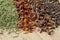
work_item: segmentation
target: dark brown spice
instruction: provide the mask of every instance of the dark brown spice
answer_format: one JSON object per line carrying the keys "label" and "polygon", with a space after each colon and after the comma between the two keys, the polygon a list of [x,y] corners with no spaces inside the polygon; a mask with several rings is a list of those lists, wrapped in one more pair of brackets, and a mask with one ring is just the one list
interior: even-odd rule
{"label": "dark brown spice", "polygon": [[[18,28],[19,28],[25,31],[34,32],[32,31],[36,30],[37,27],[40,28],[40,33],[45,32],[46,32],[50,35],[54,32],[53,28],[54,29],[60,25],[60,14],[59,9],[60,11],[60,4],[58,4],[56,0],[47,0],[49,1],[43,0],[14,0],[14,4],[16,5],[16,8],[18,12],[19,18],[22,18],[19,20],[23,20],[18,24]],[[58,13],[58,12],[59,12],[59,13]]]}

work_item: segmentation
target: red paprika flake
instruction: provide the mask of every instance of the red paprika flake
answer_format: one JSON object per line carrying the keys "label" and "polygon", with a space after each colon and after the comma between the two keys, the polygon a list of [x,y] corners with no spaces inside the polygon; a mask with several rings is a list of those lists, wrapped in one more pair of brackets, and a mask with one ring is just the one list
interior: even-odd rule
{"label": "red paprika flake", "polygon": [[[48,0],[48,1],[44,1],[44,0],[14,0],[13,2],[14,2],[15,5],[16,5],[16,8],[20,19],[20,21],[17,27],[20,29],[22,29],[23,31],[26,31],[28,33],[28,32],[32,32],[36,30],[37,26],[39,29],[38,30],[40,29],[40,33],[42,33],[42,32],[46,32],[50,35],[54,32],[54,29],[59,25],[56,25],[56,24],[59,24],[57,20],[60,19],[59,17],[60,15],[57,14],[56,13],[53,15],[53,11],[56,11],[57,10],[57,11],[60,11],[56,8],[56,6],[54,6],[55,4],[58,5],[56,4],[56,1],[54,1],[53,2]],[[57,15],[57,17],[54,16]],[[53,5],[52,7],[51,5]],[[53,7],[55,7],[54,9]],[[54,18],[54,20],[52,18]],[[50,8],[52,8],[50,9]],[[55,9],[56,8],[56,10]],[[59,6],[58,6],[59,7]],[[57,17],[58,17],[58,18]],[[59,20],[60,21],[60,20]],[[25,34],[26,34],[26,33]]]}

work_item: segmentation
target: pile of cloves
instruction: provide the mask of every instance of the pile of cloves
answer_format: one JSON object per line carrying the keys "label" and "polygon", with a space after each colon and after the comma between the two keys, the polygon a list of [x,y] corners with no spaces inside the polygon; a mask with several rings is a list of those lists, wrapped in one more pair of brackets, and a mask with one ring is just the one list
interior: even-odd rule
{"label": "pile of cloves", "polygon": [[54,31],[54,29],[58,27],[60,24],[60,11],[59,13],[60,9],[60,4],[56,1],[58,0],[14,0],[14,3],[16,6],[19,17],[20,21],[17,27],[25,31],[34,32],[32,31],[36,30],[37,26],[40,30],[40,33],[45,32],[47,32],[50,36]]}

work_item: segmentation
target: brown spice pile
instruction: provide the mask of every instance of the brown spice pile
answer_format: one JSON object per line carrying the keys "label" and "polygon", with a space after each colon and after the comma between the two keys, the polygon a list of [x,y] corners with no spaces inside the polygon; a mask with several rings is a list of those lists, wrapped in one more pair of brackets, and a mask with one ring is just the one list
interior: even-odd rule
{"label": "brown spice pile", "polygon": [[[52,18],[51,13],[47,10],[48,6],[48,1],[46,4],[46,1],[40,0],[14,0],[14,2],[16,6],[20,20],[19,25],[18,23],[18,28],[19,28],[25,31],[34,32],[32,31],[36,30],[36,27],[40,28],[40,32],[46,32],[50,35],[53,34],[51,33],[55,31],[53,30],[57,27],[55,21],[52,20]],[[55,2],[55,1],[54,0],[54,2]],[[50,1],[50,3],[51,3],[51,2]],[[54,15],[53,14],[53,16],[54,16]],[[60,15],[59,14],[59,16],[60,16]]]}

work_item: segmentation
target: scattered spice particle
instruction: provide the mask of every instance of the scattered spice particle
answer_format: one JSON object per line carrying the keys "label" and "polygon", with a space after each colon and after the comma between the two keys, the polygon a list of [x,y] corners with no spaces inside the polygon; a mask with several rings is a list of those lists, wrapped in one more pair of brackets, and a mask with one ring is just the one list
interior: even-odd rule
{"label": "scattered spice particle", "polygon": [[[40,29],[40,33],[42,33],[42,32],[47,32],[50,35],[53,34],[54,30],[57,27],[60,25],[60,18],[59,18],[60,17],[60,13],[59,10],[60,10],[60,4],[59,3],[57,3],[57,0],[48,0],[48,1],[44,1],[44,0],[14,0],[14,3],[15,4],[18,12],[19,18],[21,18],[23,20],[18,24],[18,28],[22,29],[23,30],[27,32],[25,34],[29,32],[33,32],[34,30],[36,30],[37,27]],[[57,10],[57,7],[59,7]],[[57,12],[56,11],[57,11]],[[59,13],[58,12],[59,12]]]}

